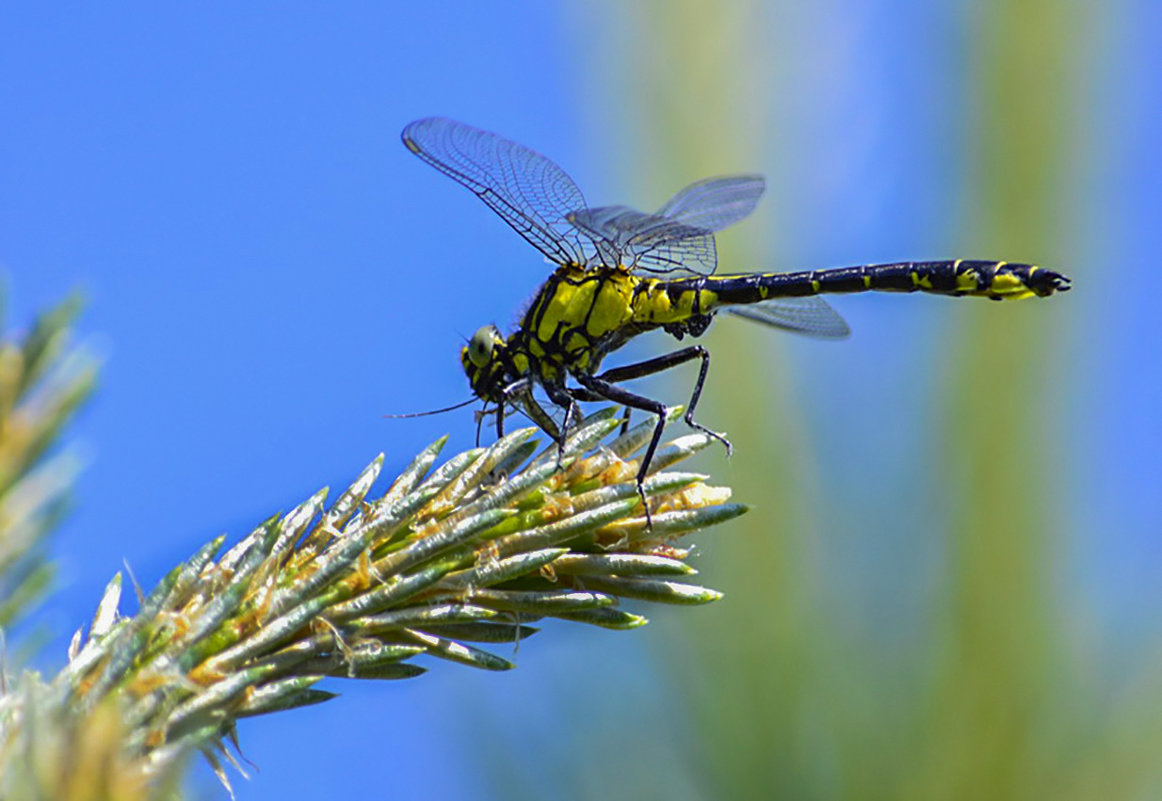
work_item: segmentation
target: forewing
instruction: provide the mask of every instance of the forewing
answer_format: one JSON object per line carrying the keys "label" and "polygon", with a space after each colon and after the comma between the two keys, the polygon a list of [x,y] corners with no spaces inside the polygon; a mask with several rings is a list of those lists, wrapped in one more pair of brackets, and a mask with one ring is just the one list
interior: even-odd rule
{"label": "forewing", "polygon": [[518,233],[556,263],[585,263],[584,248],[573,225],[568,222],[568,214],[585,208],[584,196],[569,176],[552,161],[532,150],[495,134],[444,118],[426,118],[411,123],[404,128],[401,138],[407,148],[427,163],[472,191]]}
{"label": "forewing", "polygon": [[721,230],[741,220],[752,213],[765,189],[765,181],[761,175],[736,175],[710,178],[692,184],[677,192],[656,214],[707,231]]}
{"label": "forewing", "polygon": [[726,311],[751,320],[781,329],[818,338],[838,339],[850,336],[850,328],[840,315],[822,298],[815,296],[780,298],[767,300],[751,305],[727,307]]}

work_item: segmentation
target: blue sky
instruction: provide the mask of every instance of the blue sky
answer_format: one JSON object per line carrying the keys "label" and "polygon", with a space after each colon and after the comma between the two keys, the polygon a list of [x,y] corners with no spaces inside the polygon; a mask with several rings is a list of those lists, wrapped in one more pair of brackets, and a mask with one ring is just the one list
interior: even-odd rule
{"label": "blue sky", "polygon": [[[6,4],[0,29],[0,268],[8,288],[9,320],[18,325],[78,286],[89,300],[80,331],[104,360],[100,390],[72,430],[91,462],[76,491],[76,512],[55,541],[65,584],[45,611],[50,627],[69,632],[87,618],[105,582],[127,560],[146,585],[214,534],[241,535],[273,511],[290,508],[325,483],[338,488],[381,450],[391,471],[441,433],[452,431],[451,449],[472,443],[471,413],[393,422],[381,415],[443,406],[468,397],[456,354],[462,339],[486,321],[507,325],[545,272],[541,258],[470,196],[405,152],[397,133],[411,119],[438,113],[501,132],[550,155],[568,169],[593,203],[622,202],[649,208],[696,175],[677,176],[654,197],[609,197],[635,182],[610,176],[610,162],[629,170],[629,139],[666,133],[622,130],[617,117],[625,103],[616,69],[594,70],[604,45],[585,13],[527,1],[511,5],[452,3],[436,14],[426,4],[254,5],[213,4],[158,10],[152,5]],[[1066,241],[1079,286],[1071,295],[1065,432],[1082,456],[1073,467],[1070,517],[1096,536],[1077,545],[1085,579],[1114,622],[1132,631],[1147,625],[1159,575],[1157,484],[1161,462],[1160,317],[1152,287],[1161,240],[1158,7],[1145,1],[1112,6],[1105,57],[1082,85],[1093,113],[1071,123],[1087,145],[1065,212],[1085,222]],[[813,192],[791,211],[799,234],[792,255],[814,266],[949,254],[938,243],[942,210],[910,196],[939,197],[941,123],[921,117],[895,128],[942,86],[939,38],[959,23],[955,6],[886,15],[888,4],[840,5],[798,25],[817,38],[799,46],[849,52],[848,72],[804,78],[830,90],[803,118],[773,121],[806,159],[789,165],[724,163],[722,171],[753,169],[801,182]],[[527,688],[568,681],[558,667],[593,645],[615,650],[606,634],[581,631],[556,644],[539,637],[521,650],[519,672],[483,677],[443,665],[418,682],[342,689],[347,697],[289,720],[247,723],[243,743],[263,773],[239,790],[244,799],[309,793],[297,764],[353,761],[351,792],[380,788],[373,743],[385,742],[417,775],[392,777],[397,798],[425,797],[425,754],[440,749],[455,726],[427,724],[405,739],[398,728],[455,715],[465,700],[485,694],[499,715]],[[860,298],[844,304],[844,313],[868,335],[843,354],[825,357],[807,392],[824,398],[839,376],[871,377],[873,350],[936,319],[940,311]],[[862,61],[884,39],[932,54],[929,74],[907,60]],[[446,776],[448,797],[475,797],[472,773]],[[900,164],[917,154],[935,166],[918,188]],[[852,117],[876,122],[869,131],[843,127]]]}

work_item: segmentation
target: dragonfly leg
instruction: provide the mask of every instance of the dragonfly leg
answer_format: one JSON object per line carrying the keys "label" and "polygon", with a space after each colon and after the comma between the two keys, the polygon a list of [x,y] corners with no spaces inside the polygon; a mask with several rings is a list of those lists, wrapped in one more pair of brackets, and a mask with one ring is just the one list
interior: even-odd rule
{"label": "dragonfly leg", "polygon": [[580,423],[581,415],[579,406],[571,393],[564,386],[545,384],[545,391],[551,401],[557,406],[564,409],[564,416],[559,435],[556,439],[558,447],[558,467],[564,454],[564,449],[571,425]]}
{"label": "dragonfly leg", "polygon": [[666,370],[697,358],[701,360],[700,370],[689,402],[685,411],[684,420],[689,426],[710,436],[722,443],[726,449],[729,456],[732,452],[732,445],[726,438],[695,421],[693,416],[705,383],[710,361],[709,351],[701,345],[696,345],[638,363],[605,371],[597,377],[608,382],[618,382],[642,377]]}
{"label": "dragonfly leg", "polygon": [[[522,378],[498,389],[496,433],[498,440],[504,437],[504,418],[509,404],[517,405],[514,398],[527,396],[531,401],[530,380],[526,378]],[[477,447],[479,447],[479,429],[478,431]]]}
{"label": "dragonfly leg", "polygon": [[[567,390],[574,400],[584,402],[600,402],[606,400],[603,396],[597,394],[581,388],[572,388]],[[623,416],[620,431],[620,435],[624,435],[628,431],[631,415],[632,407],[628,406],[624,406]]]}
{"label": "dragonfly leg", "polygon": [[643,484],[664,429],[666,418],[666,406],[660,402],[631,392],[600,376],[591,376],[580,374],[575,376],[578,382],[586,389],[603,399],[651,413],[658,417],[650,442],[642,459],[636,478],[637,490],[645,511],[647,526],[652,528],[651,515],[644,491]]}
{"label": "dragonfly leg", "polygon": [[477,428],[475,442],[475,447],[479,448],[480,444],[483,424],[488,412],[486,405],[484,409],[476,412],[476,416]]}
{"label": "dragonfly leg", "polygon": [[530,393],[522,401],[522,407],[531,420],[554,441],[558,444],[559,454],[564,442],[564,433],[558,427],[552,418]]}
{"label": "dragonfly leg", "polygon": [[[563,448],[564,435],[548,412],[538,403],[533,394],[531,380],[525,378],[514,382],[503,388],[500,392],[499,410],[503,411],[508,404],[525,413],[529,419],[558,445],[558,461]],[[498,421],[498,438],[503,435],[500,421]]]}

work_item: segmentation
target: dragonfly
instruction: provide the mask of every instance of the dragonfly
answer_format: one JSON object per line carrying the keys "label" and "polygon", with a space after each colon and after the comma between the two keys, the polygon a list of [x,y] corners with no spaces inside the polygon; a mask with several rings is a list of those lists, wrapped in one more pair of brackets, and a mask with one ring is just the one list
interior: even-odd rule
{"label": "dragonfly", "polygon": [[[504,436],[504,419],[509,410],[522,411],[562,449],[570,429],[582,420],[579,402],[605,401],[654,415],[657,421],[636,473],[636,484],[648,524],[650,511],[643,487],[670,411],[664,403],[625,388],[622,383],[697,361],[700,368],[683,416],[686,424],[731,448],[728,438],[698,423],[693,417],[707,378],[711,355],[703,345],[693,345],[628,365],[602,370],[604,358],[644,332],[660,329],[680,340],[702,336],[720,310],[778,329],[819,338],[840,339],[851,333],[844,319],[819,295],[872,291],[915,292],[1005,300],[1050,296],[1071,286],[1062,274],[1030,264],[983,260],[912,261],[815,270],[718,274],[715,233],[751,215],[765,189],[760,175],[733,175],[700,180],[680,190],[653,214],[620,205],[589,207],[575,182],[556,163],[529,148],[491,132],[446,118],[432,117],[409,123],[400,134],[405,148],[437,170],[471,191],[556,267],[526,308],[516,328],[506,336],[494,323],[481,327],[461,350],[461,362],[474,397],[467,402],[484,401],[480,415],[495,412],[497,437]],[[538,386],[563,419],[559,425],[533,393]]]}

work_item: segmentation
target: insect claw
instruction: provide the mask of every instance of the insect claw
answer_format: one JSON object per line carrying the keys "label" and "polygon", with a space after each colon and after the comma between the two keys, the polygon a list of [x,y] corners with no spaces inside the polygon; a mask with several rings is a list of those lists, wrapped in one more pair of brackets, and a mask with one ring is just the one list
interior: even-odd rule
{"label": "insect claw", "polygon": [[686,423],[696,430],[718,441],[724,446],[727,456],[731,456],[733,452],[733,448],[732,444],[726,436],[710,429],[698,423],[687,417]]}

